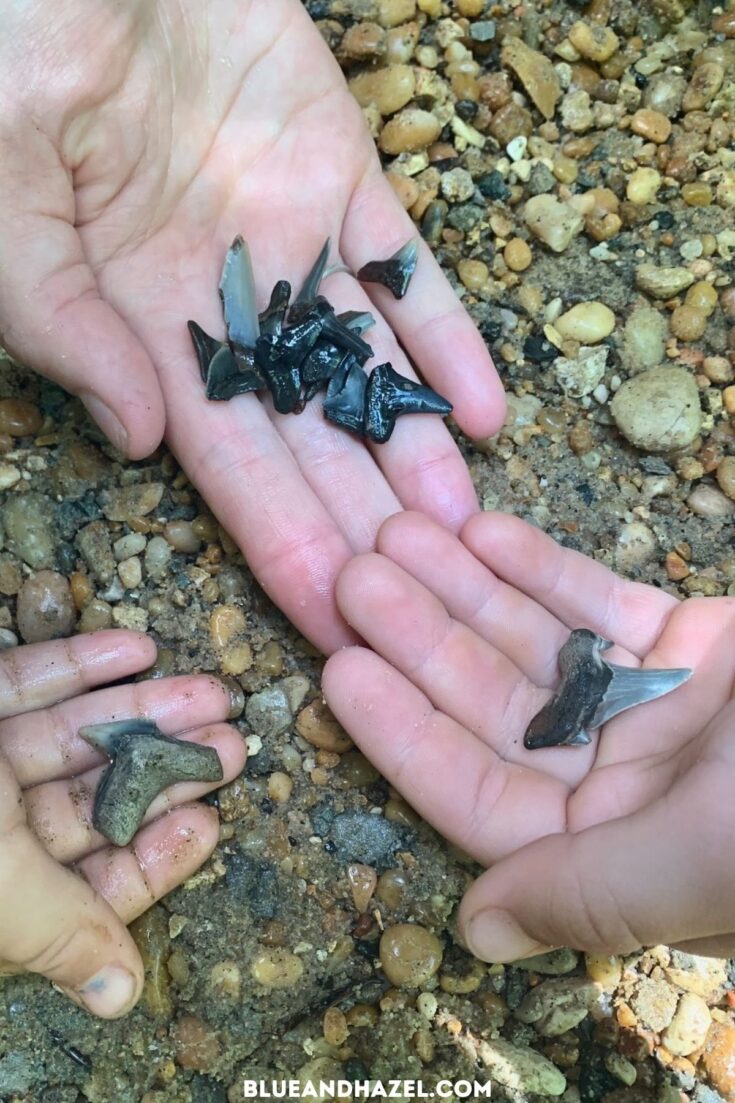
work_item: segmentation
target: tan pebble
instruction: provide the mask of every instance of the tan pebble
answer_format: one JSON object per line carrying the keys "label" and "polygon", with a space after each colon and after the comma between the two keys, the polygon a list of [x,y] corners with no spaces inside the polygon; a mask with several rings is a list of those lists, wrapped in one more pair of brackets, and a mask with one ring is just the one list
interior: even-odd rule
{"label": "tan pebble", "polygon": [[708,184],[701,182],[686,183],[682,186],[681,193],[683,199],[686,204],[690,206],[710,206],[713,200],[713,194],[712,189]]}
{"label": "tan pebble", "polygon": [[183,1068],[206,1072],[214,1069],[220,1057],[221,1049],[217,1036],[212,1027],[196,1016],[192,1015],[184,1015],[174,1025],[171,1032],[177,1063]]}
{"label": "tan pebble", "polygon": [[731,209],[735,207],[735,172],[725,172],[721,178],[716,190],[716,201],[722,208]]}
{"label": "tan pebble", "polygon": [[415,72],[409,65],[395,64],[374,71],[368,70],[355,76],[349,83],[350,90],[362,107],[374,102],[382,115],[391,115],[403,107],[413,98],[415,87]]}
{"label": "tan pebble", "polygon": [[671,328],[673,335],[682,340],[688,341],[695,340],[702,336],[706,328],[707,322],[707,315],[701,310],[684,303],[673,311],[671,319]]}
{"label": "tan pebble", "polygon": [[213,516],[206,514],[199,514],[191,523],[191,527],[194,534],[202,541],[209,543],[217,541],[219,528],[218,524]]}
{"label": "tan pebble", "polygon": [[725,75],[725,71],[722,65],[714,61],[710,61],[696,67],[682,101],[682,106],[685,112],[699,111],[707,107],[722,85]]}
{"label": "tan pebble", "polygon": [[336,1047],[342,1046],[345,1042],[349,1034],[349,1027],[344,1013],[339,1009],[335,1007],[331,1007],[324,1013],[322,1028],[323,1036],[328,1045]]}
{"label": "tan pebble", "polygon": [[123,586],[127,589],[135,589],[142,584],[142,565],[139,557],[134,556],[124,560],[118,564],[118,574]]}
{"label": "tan pebble", "polygon": [[377,873],[373,867],[358,863],[353,863],[347,866],[347,877],[356,911],[360,913],[366,912],[377,885]]}
{"label": "tan pebble", "polygon": [[480,15],[485,11],[486,5],[486,0],[455,0],[456,8],[459,15],[469,18],[474,18]]}
{"label": "tan pebble", "polygon": [[408,884],[408,878],[403,870],[397,868],[388,870],[379,876],[376,892],[377,897],[389,910],[396,910],[401,903]]}
{"label": "tan pebble", "polygon": [[426,14],[431,19],[438,19],[442,12],[442,0],[417,0],[417,5],[420,11]]}
{"label": "tan pebble", "polygon": [[417,1056],[423,1064],[429,1064],[434,1058],[436,1050],[436,1045],[431,1030],[427,1027],[421,1027],[412,1035],[412,1043]]}
{"label": "tan pebble", "polygon": [[18,593],[16,616],[19,634],[25,643],[36,643],[68,636],[73,629],[76,619],[76,613],[68,580],[58,572],[43,570],[24,582]]}
{"label": "tan pebble", "polygon": [[0,454],[4,454],[10,451],[14,446],[14,440],[8,433],[2,432],[0,435]]}
{"label": "tan pebble", "polygon": [[490,127],[490,132],[502,146],[506,146],[515,138],[521,136],[529,137],[533,129],[533,118],[530,112],[512,100],[497,111],[492,120]]}
{"label": "tan pebble", "polygon": [[108,520],[115,521],[127,521],[131,518],[137,518],[145,516],[158,507],[162,498],[165,489],[163,483],[141,483],[111,490],[103,506],[103,513]]}
{"label": "tan pebble", "polygon": [[713,1087],[729,1101],[735,1099],[735,1026],[718,1022],[713,1022],[707,1036],[701,1058],[701,1063]]}
{"label": "tan pebble", "polygon": [[712,518],[731,516],[735,510],[735,504],[719,490],[713,486],[703,483],[697,486],[687,498],[687,504],[693,513],[703,517]]}
{"label": "tan pebble", "polygon": [[405,210],[409,210],[417,201],[421,193],[419,185],[414,178],[399,173],[389,172],[385,176]]}
{"label": "tan pebble", "polygon": [[727,38],[735,38],[735,8],[730,7],[712,21],[712,29],[715,34],[722,34]]}
{"label": "tan pebble", "polygon": [[293,780],[289,775],[281,771],[274,771],[269,777],[267,786],[268,796],[277,803],[282,804],[287,802],[291,795],[293,788]]}
{"label": "tan pebble", "polygon": [[722,393],[724,408],[729,415],[735,415],[735,385],[724,388]]}
{"label": "tan pebble", "polygon": [[685,304],[703,312],[708,316],[715,310],[718,302],[718,297],[717,292],[711,284],[703,280],[693,284],[688,290],[685,297]]}
{"label": "tan pebble", "polygon": [[345,1017],[349,1026],[355,1028],[364,1028],[362,1027],[374,1028],[379,1023],[379,1013],[376,1007],[372,1004],[360,1003],[355,1004],[346,1012]]}
{"label": "tan pebble", "polygon": [[692,456],[682,456],[676,462],[676,470],[681,479],[688,481],[694,481],[701,478],[704,474],[704,468],[700,461]]}
{"label": "tan pebble", "polygon": [[600,984],[605,990],[613,990],[619,982],[622,974],[622,959],[616,955],[606,955],[589,953],[584,956],[587,976],[593,981]]}
{"label": "tan pebble", "polygon": [[590,452],[594,446],[594,440],[591,429],[587,421],[579,421],[569,432],[568,439],[571,450],[577,455],[583,455]]}
{"label": "tan pebble", "polygon": [[397,155],[404,152],[413,152],[424,149],[437,139],[441,131],[441,124],[433,113],[417,108],[405,108],[387,122],[380,135],[379,144],[383,152],[393,155]]}
{"label": "tan pebble", "polygon": [[0,491],[9,489],[21,480],[21,471],[16,465],[9,463],[2,463],[0,466]]}
{"label": "tan pebble", "polygon": [[558,318],[554,326],[562,337],[572,339],[587,345],[598,343],[613,332],[615,325],[615,315],[607,306],[598,301],[590,301],[577,304]]}
{"label": "tan pebble", "polygon": [[378,21],[382,27],[390,28],[413,19],[416,13],[416,0],[379,0],[378,11]]}
{"label": "tan pebble", "polygon": [[387,928],[381,936],[379,954],[386,978],[398,988],[414,988],[423,986],[438,970],[441,964],[443,953],[442,943],[432,932],[417,924],[404,923]]}
{"label": "tan pebble", "polygon": [[557,180],[563,184],[572,184],[576,179],[579,172],[579,167],[574,159],[556,150],[553,157],[552,171]]}
{"label": "tan pebble", "polygon": [[43,424],[43,418],[37,407],[32,403],[22,399],[9,399],[0,400],[0,433],[9,435],[11,437],[21,437],[34,435],[39,432]]}
{"label": "tan pebble", "polygon": [[113,607],[112,612],[113,622],[117,627],[139,632],[147,632],[149,623],[149,613],[146,609],[127,602],[121,602]]}
{"label": "tan pebble", "polygon": [[675,551],[669,551],[666,556],[665,564],[667,576],[673,581],[680,581],[687,577],[690,573],[690,569],[685,560]]}
{"label": "tan pebble", "polygon": [[480,290],[488,285],[489,277],[489,270],[487,265],[481,260],[463,259],[458,263],[457,272],[462,283],[469,291],[475,292]]}
{"label": "tan pebble", "polygon": [[532,261],[532,253],[530,248],[526,242],[520,238],[512,238],[505,247],[503,254],[506,263],[511,270],[515,272],[525,271],[530,265]]}
{"label": "tan pebble", "polygon": [[177,520],[166,523],[163,530],[163,536],[176,552],[191,553],[198,551],[201,545],[201,540],[195,533],[191,522],[183,520]]}
{"label": "tan pebble", "polygon": [[238,677],[250,669],[253,664],[253,656],[250,644],[246,642],[241,642],[228,645],[223,651],[218,668],[225,674]]}
{"label": "tan pebble", "polygon": [[596,23],[580,20],[572,25],[568,34],[569,40],[581,56],[596,62],[605,62],[615,53],[619,45],[619,40],[616,34],[609,28]]}
{"label": "tan pebble", "polygon": [[473,960],[467,973],[463,975],[452,973],[440,973],[439,984],[441,990],[451,995],[465,995],[475,991],[479,988],[486,975],[486,971],[484,965],[478,961]]}
{"label": "tan pebble", "polygon": [[353,746],[352,741],[339,724],[323,701],[317,700],[307,705],[298,715],[296,722],[296,731],[305,739],[314,746],[339,753],[349,750]]}
{"label": "tan pebble", "polygon": [[627,183],[626,192],[627,198],[635,205],[645,205],[654,201],[662,182],[661,174],[656,169],[650,168],[637,168],[630,176]]}
{"label": "tan pebble", "polygon": [[416,812],[400,797],[390,797],[386,802],[384,808],[384,816],[387,821],[410,827],[415,827],[420,822],[420,818]]}
{"label": "tan pebble", "polygon": [[210,971],[210,988],[219,996],[234,1000],[239,999],[241,991],[242,979],[240,967],[236,961],[227,959],[217,962]]}
{"label": "tan pebble", "polygon": [[251,963],[250,971],[256,982],[267,988],[278,989],[293,987],[300,979],[303,974],[304,966],[301,958],[284,947],[273,947],[258,951]]}
{"label": "tan pebble", "polygon": [[551,120],[562,91],[559,77],[551,61],[543,54],[527,45],[521,38],[508,36],[503,43],[501,57],[503,67],[514,71],[531,99],[547,120]]}
{"label": "tan pebble", "polygon": [[246,620],[244,612],[237,606],[227,604],[216,606],[210,614],[210,633],[213,645],[217,648],[223,648],[232,641],[235,636],[243,632],[246,627]]}
{"label": "tan pebble", "polygon": [[631,130],[642,137],[657,144],[665,143],[671,134],[672,126],[671,121],[660,112],[646,108],[641,108],[631,117]]}
{"label": "tan pebble", "polygon": [[733,366],[727,358],[723,356],[710,356],[704,358],[702,366],[704,373],[711,382],[721,384],[731,382],[735,376],[735,371]]}
{"label": "tan pebble", "polygon": [[478,82],[481,101],[493,111],[497,111],[510,101],[512,90],[511,80],[506,72],[494,72],[483,75]]}
{"label": "tan pebble", "polygon": [[353,60],[361,60],[370,59],[381,53],[384,47],[386,35],[385,30],[375,23],[366,21],[365,22],[353,25],[346,30],[340,44],[340,55]]}
{"label": "tan pebble", "polygon": [[689,270],[683,267],[658,267],[652,264],[642,264],[636,269],[635,276],[636,285],[642,290],[653,297],[664,301],[674,297],[691,286],[694,282],[694,278]]}
{"label": "tan pebble", "polygon": [[98,631],[108,628],[113,624],[112,607],[105,601],[98,599],[93,599],[86,605],[82,611],[78,627],[79,631],[83,633]]}
{"label": "tan pebble", "polygon": [[721,293],[720,300],[720,305],[727,322],[735,322],[735,287],[729,287]]}
{"label": "tan pebble", "polygon": [[728,456],[721,461],[716,470],[716,478],[720,488],[729,499],[735,500],[735,456]]}
{"label": "tan pebble", "polygon": [[277,677],[282,674],[284,667],[284,655],[281,645],[276,641],[269,641],[256,656],[256,666],[261,673],[271,677]]}
{"label": "tan pebble", "polygon": [[559,201],[554,195],[542,194],[531,198],[526,202],[523,213],[524,220],[530,231],[555,252],[563,252],[584,227],[583,216],[569,204]]}
{"label": "tan pebble", "polygon": [[712,1020],[709,1009],[702,997],[692,992],[687,992],[682,995],[672,1021],[662,1035],[662,1040],[667,1049],[675,1056],[684,1057],[700,1049],[704,1043]]}

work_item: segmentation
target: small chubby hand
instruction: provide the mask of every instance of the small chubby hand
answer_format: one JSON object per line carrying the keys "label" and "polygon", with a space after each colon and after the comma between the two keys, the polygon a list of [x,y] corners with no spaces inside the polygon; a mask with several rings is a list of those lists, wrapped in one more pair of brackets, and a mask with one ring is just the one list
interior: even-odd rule
{"label": "small chubby hand", "polygon": [[[372,549],[379,523],[402,508],[420,509],[455,530],[478,508],[472,483],[456,443],[438,419],[418,415],[385,444],[367,446],[325,420],[315,401],[299,417],[280,415],[253,394],[226,403],[206,401],[185,322],[193,318],[215,337],[224,336],[217,286],[227,249],[237,234],[245,235],[252,254],[261,310],[278,278],[299,286],[328,236],[333,256],[355,273],[368,261],[386,258],[418,232],[383,175],[372,139],[333,57],[298,0],[133,0],[113,7],[105,0],[31,0],[8,11],[0,48],[0,243],[0,339],[19,359],[80,395],[111,441],[135,459],[151,453],[163,434],[206,501],[242,548],[257,579],[300,630],[327,653],[353,640],[334,604],[335,576],[353,553]],[[378,323],[369,335],[377,363],[388,360],[401,375],[411,374],[410,357],[432,387],[452,402],[457,423],[472,437],[492,434],[504,421],[502,389],[482,339],[426,246],[420,241],[418,266],[406,298],[397,303],[386,289],[339,273],[328,278],[323,289],[337,309],[371,309]]]}
{"label": "small chubby hand", "polygon": [[[459,930],[471,951],[485,960],[512,961],[560,944],[600,953],[625,952],[663,941],[696,953],[730,956],[735,949],[735,889],[730,868],[735,826],[735,598],[692,598],[682,602],[654,587],[624,581],[593,560],[560,546],[532,526],[504,514],[479,514],[466,522],[458,538],[425,517],[406,512],[385,522],[378,535],[377,552],[355,558],[342,572],[337,587],[338,608],[371,648],[349,647],[328,659],[322,684],[330,707],[364,752],[428,822],[490,869],[468,890],[459,913]],[[691,667],[694,676],[669,695],[627,711],[607,722],[589,746],[524,749],[525,728],[558,685],[557,655],[573,628],[586,627],[617,643],[607,654],[614,663],[645,668]]]}
{"label": "small chubby hand", "polygon": [[149,638],[123,630],[81,635],[68,640],[17,647],[0,652],[0,971],[31,971],[45,975],[90,1012],[108,1019],[128,1012],[140,996],[144,972],[138,951],[125,926],[193,873],[213,851],[219,835],[216,810],[194,802],[215,785],[181,783],[163,792],[152,805],[143,826],[127,848],[110,847],[91,825],[94,794],[106,761],[77,734],[80,727],[139,715],[155,720],[163,731],[217,749],[227,782],[236,776],[245,764],[245,745],[238,732],[224,722],[230,709],[229,692],[217,679],[202,674],[97,688],[145,669],[155,660],[155,646]]}

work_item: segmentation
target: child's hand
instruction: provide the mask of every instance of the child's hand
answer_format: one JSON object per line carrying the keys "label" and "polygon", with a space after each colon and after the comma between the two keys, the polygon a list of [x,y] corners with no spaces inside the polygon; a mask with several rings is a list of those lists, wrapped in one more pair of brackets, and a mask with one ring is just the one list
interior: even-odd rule
{"label": "child's hand", "polygon": [[114,1018],[130,1010],[139,996],[143,978],[139,953],[124,926],[188,877],[208,858],[218,839],[218,818],[214,809],[193,802],[215,785],[176,785],[156,798],[144,825],[128,848],[112,848],[90,825],[95,792],[105,762],[76,732],[84,725],[137,716],[154,719],[163,731],[217,748],[227,782],[237,775],[245,763],[245,746],[239,734],[224,722],[230,707],[228,691],[216,678],[203,675],[145,681],[91,692],[94,687],[142,671],[155,660],[155,645],[147,638],[128,631],[106,631],[61,641],[18,647],[0,652],[0,967],[42,973],[65,990],[70,997],[101,1017]]}
{"label": "child's hand", "polygon": [[[351,647],[330,658],[323,685],[331,708],[362,749],[428,822],[491,869],[475,883],[463,901],[459,926],[470,949],[484,959],[507,962],[558,944],[607,953],[663,942],[725,957],[735,949],[735,885],[731,873],[735,817],[735,599],[677,599],[652,587],[625,582],[593,560],[566,549],[521,520],[499,514],[478,515],[465,524],[460,540],[416,514],[389,519],[378,536],[378,553],[359,557],[343,570],[337,588],[341,613],[375,651]],[[571,628],[586,627],[616,642],[610,661],[630,665],[694,668],[694,676],[674,693],[615,717],[588,746],[527,751],[522,744],[525,728],[558,683],[557,655]]]}

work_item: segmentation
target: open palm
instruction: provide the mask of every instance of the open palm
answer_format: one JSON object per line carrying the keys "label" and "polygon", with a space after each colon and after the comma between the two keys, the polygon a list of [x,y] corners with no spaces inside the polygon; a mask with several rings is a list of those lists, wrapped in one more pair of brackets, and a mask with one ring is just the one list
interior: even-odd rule
{"label": "open palm", "polygon": [[[501,514],[477,515],[462,528],[461,540],[422,516],[407,514],[387,520],[378,537],[378,552],[357,558],[341,573],[336,594],[344,617],[374,649],[349,648],[329,659],[323,680],[328,703],[362,749],[428,821],[490,869],[476,882],[464,900],[459,921],[471,949],[492,960],[511,960],[559,943],[608,952],[660,941],[675,942],[697,952],[720,952],[735,947],[735,893],[728,870],[735,827],[731,796],[735,773],[735,653],[732,647],[735,599],[692,599],[682,603],[653,587],[625,582],[594,561],[559,546],[530,525]],[[557,653],[573,628],[587,627],[616,642],[609,661],[632,666],[693,668],[694,676],[673,694],[615,717],[589,746],[527,751],[522,744],[526,727],[558,682]]]}
{"label": "open palm", "polygon": [[[328,652],[352,639],[334,605],[334,578],[351,554],[371,548],[381,520],[404,507],[420,509],[456,530],[477,506],[462,456],[441,421],[420,415],[400,425],[390,443],[367,447],[325,421],[316,402],[297,417],[279,415],[252,394],[210,405],[204,397],[185,321],[193,317],[216,336],[224,332],[217,287],[225,250],[238,232],[249,241],[262,305],[279,277],[298,285],[329,235],[334,256],[355,271],[368,260],[388,256],[416,230],[383,177],[371,138],[333,58],[297,0],[157,0],[111,7],[102,0],[67,0],[52,6],[39,0],[10,14],[0,98],[14,109],[2,112],[0,334],[12,353],[81,395],[104,430],[133,457],[148,454],[160,440],[165,415],[168,441],[188,474],[245,553],[258,580],[302,631]],[[379,319],[370,336],[377,362],[388,360],[404,375],[412,370],[393,333],[428,380],[454,403],[457,421],[471,436],[493,432],[504,417],[501,390],[485,346],[423,242],[416,275],[406,298],[398,304],[380,287],[366,291],[348,274],[331,276],[325,288],[338,309],[370,307]]]}

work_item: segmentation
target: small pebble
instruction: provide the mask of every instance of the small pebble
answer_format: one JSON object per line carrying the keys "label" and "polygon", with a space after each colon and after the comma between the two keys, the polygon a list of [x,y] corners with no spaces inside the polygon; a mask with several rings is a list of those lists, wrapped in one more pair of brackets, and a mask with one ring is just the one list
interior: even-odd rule
{"label": "small pebble", "polygon": [[701,483],[691,492],[687,499],[687,504],[694,514],[707,518],[717,518],[728,517],[735,513],[735,503],[727,497],[717,488],[705,483]]}
{"label": "small pebble", "polygon": [[711,283],[702,280],[695,283],[687,290],[685,298],[685,305],[689,306],[702,312],[707,316],[711,315],[717,306],[718,300],[717,292]]}
{"label": "small pebble", "polygon": [[626,188],[626,194],[631,203],[641,206],[652,203],[655,199],[662,182],[661,174],[655,169],[642,167],[633,171],[628,180]]}
{"label": "small pebble", "polygon": [[303,975],[304,967],[303,960],[288,949],[281,947],[264,948],[257,952],[251,963],[250,970],[253,979],[259,984],[266,988],[273,989],[281,989],[290,988],[297,984]]}
{"label": "small pebble", "polygon": [[133,556],[138,555],[145,550],[147,541],[145,535],[133,532],[126,535],[115,541],[112,547],[116,559],[120,562]]}
{"label": "small pebble", "polygon": [[596,344],[612,333],[615,326],[615,315],[606,305],[597,301],[590,301],[577,304],[560,316],[554,324],[556,329],[563,337],[572,339],[588,345]]}
{"label": "small pebble", "polygon": [[413,98],[416,84],[414,70],[407,64],[394,64],[373,71],[367,70],[354,77],[349,83],[350,90],[362,107],[374,102],[383,116],[390,115],[401,109]]}
{"label": "small pebble", "polygon": [[635,446],[647,451],[663,452],[685,447],[693,441],[699,432],[701,423],[701,412],[698,389],[691,374],[681,367],[663,366],[646,370],[623,383],[613,397],[610,408],[619,430]]}
{"label": "small pebble", "polygon": [[635,112],[631,120],[631,130],[642,137],[657,144],[665,143],[671,135],[672,125],[670,120],[663,114],[657,111],[646,108],[642,108]]}
{"label": "small pebble", "polygon": [[438,138],[442,128],[440,121],[431,112],[410,106],[395,115],[386,123],[380,135],[379,144],[383,152],[393,155],[425,149]]}
{"label": "small pebble", "polygon": [[183,1015],[174,1025],[171,1032],[177,1063],[183,1068],[204,1072],[214,1070],[220,1057],[221,1051],[220,1043],[213,1028],[195,1015]]}
{"label": "small pebble", "polygon": [[298,733],[312,745],[322,749],[340,754],[352,748],[353,744],[351,739],[333,716],[325,702],[317,700],[307,705],[298,715],[295,726]]}
{"label": "small pebble", "polygon": [[515,272],[521,272],[526,270],[530,265],[532,261],[532,253],[530,248],[526,242],[520,238],[513,238],[507,244],[504,249],[503,256],[508,268]]}
{"label": "small pebble", "polygon": [[677,1009],[671,1022],[662,1035],[663,1045],[675,1056],[686,1056],[701,1048],[704,1043],[712,1021],[708,1006],[702,997],[692,992],[685,992],[680,999]]}
{"label": "small pebble", "polygon": [[293,788],[293,780],[289,775],[282,771],[275,771],[269,776],[267,788],[268,796],[277,803],[282,804],[286,803],[290,798]]}
{"label": "small pebble", "polygon": [[378,877],[374,868],[365,864],[353,863],[347,866],[347,877],[355,908],[358,913],[365,913],[376,889]]}
{"label": "small pebble", "polygon": [[730,1103],[735,1097],[735,1026],[715,1021],[708,1032],[701,1058],[703,1068],[712,1086]]}
{"label": "small pebble", "polygon": [[123,585],[127,589],[135,589],[142,584],[142,566],[141,561],[136,555],[122,561],[118,566],[118,574]]}
{"label": "small pebble", "polygon": [[619,45],[619,40],[616,34],[609,28],[598,23],[579,20],[570,28],[568,36],[571,43],[581,56],[595,62],[605,62],[615,53]]}
{"label": "small pebble", "polygon": [[635,521],[623,525],[619,534],[615,551],[615,567],[623,573],[629,573],[644,565],[656,556],[658,549],[656,538],[652,530],[646,525],[639,521]]}
{"label": "small pebble", "polygon": [[239,606],[224,604],[216,606],[211,612],[209,620],[210,628],[210,634],[213,646],[218,649],[224,648],[238,635],[244,632],[247,624],[244,612]]}
{"label": "small pebble", "polygon": [[489,270],[487,265],[483,261],[467,259],[463,259],[458,263],[457,272],[462,283],[469,291],[474,292],[480,291],[484,287],[488,287],[489,275]]}
{"label": "small pebble", "polygon": [[685,303],[675,308],[671,317],[671,332],[678,338],[684,341],[696,340],[703,335],[707,324],[707,316],[703,311]]}
{"label": "small pebble", "polygon": [[575,208],[568,204],[559,201],[555,196],[543,194],[531,198],[526,202],[523,213],[524,220],[530,231],[554,252],[563,252],[584,227],[584,218]]}
{"label": "small pebble", "polygon": [[21,472],[19,468],[12,464],[8,463],[0,463],[0,491],[9,489],[21,480]]}
{"label": "small pebble", "polygon": [[55,526],[56,509],[53,502],[45,495],[34,493],[11,495],[3,508],[2,518],[8,547],[18,555],[27,565],[36,570],[55,567],[55,552],[57,540]]}
{"label": "small pebble", "polygon": [[163,528],[163,536],[176,552],[189,554],[197,552],[201,546],[201,540],[194,530],[191,522],[183,520],[169,521]]}
{"label": "small pebble", "polygon": [[153,536],[148,542],[145,549],[144,562],[146,573],[153,579],[158,579],[166,575],[172,556],[172,548],[168,541],[161,536]]}
{"label": "small pebble", "polygon": [[379,956],[386,978],[396,987],[418,988],[425,984],[438,970],[442,962],[443,950],[440,940],[426,928],[418,924],[404,923],[386,928],[380,940]]}
{"label": "small pebble", "polygon": [[665,300],[673,298],[691,286],[694,281],[694,277],[688,269],[681,267],[660,267],[650,264],[643,264],[636,269],[635,276],[636,283],[639,288],[656,299]]}
{"label": "small pebble", "polygon": [[0,403],[0,434],[5,434],[15,438],[36,435],[40,430],[43,424],[43,418],[37,407],[32,403],[22,399],[2,399]]}
{"label": "small pebble", "polygon": [[109,492],[103,502],[103,511],[108,520],[115,521],[127,521],[132,518],[138,518],[147,515],[157,508],[161,501],[165,489],[162,483],[141,483],[114,489]]}
{"label": "small pebble", "polygon": [[113,622],[113,613],[112,606],[106,601],[99,599],[93,599],[82,610],[78,626],[80,633],[92,632],[110,628]]}
{"label": "small pebble", "polygon": [[17,624],[21,638],[27,643],[35,643],[65,637],[72,632],[76,619],[76,612],[68,580],[56,571],[43,570],[24,582],[18,594],[17,603]]}
{"label": "small pebble", "polygon": [[719,487],[729,499],[735,500],[735,456],[729,456],[722,459],[716,470],[716,477]]}

